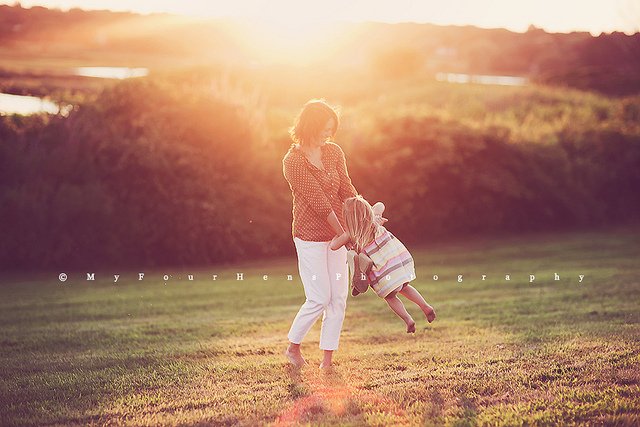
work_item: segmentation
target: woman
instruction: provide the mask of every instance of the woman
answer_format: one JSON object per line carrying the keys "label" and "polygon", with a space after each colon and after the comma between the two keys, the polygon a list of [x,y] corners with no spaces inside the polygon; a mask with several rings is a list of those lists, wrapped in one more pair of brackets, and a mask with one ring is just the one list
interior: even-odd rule
{"label": "woman", "polygon": [[323,314],[320,342],[320,347],[325,353],[320,368],[331,367],[333,352],[338,348],[339,338],[344,318],[348,291],[347,251],[344,246],[334,252],[329,246],[333,236],[344,234],[344,223],[342,217],[342,205],[344,200],[357,194],[348,174],[343,150],[336,144],[328,140],[336,134],[339,123],[338,116],[334,109],[322,100],[310,100],[303,108],[290,131],[293,143],[283,160],[283,172],[293,194],[293,213],[292,234],[297,253],[299,272],[303,284],[306,300],[297,313],[288,335],[289,343],[285,355],[290,363],[298,367],[306,363],[300,351],[300,344],[319,316]]}

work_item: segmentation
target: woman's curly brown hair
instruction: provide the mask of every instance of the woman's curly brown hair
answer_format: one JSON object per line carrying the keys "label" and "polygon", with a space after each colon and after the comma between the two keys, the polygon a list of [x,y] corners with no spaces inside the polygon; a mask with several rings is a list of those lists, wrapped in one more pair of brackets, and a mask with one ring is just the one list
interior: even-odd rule
{"label": "woman's curly brown hair", "polygon": [[320,134],[326,125],[328,120],[335,119],[335,126],[333,130],[332,137],[336,134],[339,124],[338,113],[335,108],[328,105],[324,99],[312,99],[306,103],[296,118],[293,126],[289,129],[289,133],[293,141],[302,145]]}

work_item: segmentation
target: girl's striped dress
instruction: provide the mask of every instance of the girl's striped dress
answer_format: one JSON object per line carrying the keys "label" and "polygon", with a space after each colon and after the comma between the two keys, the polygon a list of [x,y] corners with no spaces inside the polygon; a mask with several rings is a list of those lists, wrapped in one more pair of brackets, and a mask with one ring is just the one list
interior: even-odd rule
{"label": "girl's striped dress", "polygon": [[372,287],[379,297],[384,298],[405,283],[412,281],[416,278],[413,258],[404,245],[390,232],[384,226],[380,225],[374,239],[363,248],[362,252],[366,255],[373,261],[373,265],[367,274],[370,286]]}

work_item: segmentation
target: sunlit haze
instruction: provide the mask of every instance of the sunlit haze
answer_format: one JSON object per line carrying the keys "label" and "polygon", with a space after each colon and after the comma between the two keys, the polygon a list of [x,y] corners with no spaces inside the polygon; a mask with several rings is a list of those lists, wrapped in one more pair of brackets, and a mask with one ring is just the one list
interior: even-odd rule
{"label": "sunlit haze", "polygon": [[[451,0],[447,2],[428,0],[419,1],[411,0],[378,1],[358,0],[346,2],[338,0],[313,1],[287,0],[266,1],[262,0],[238,0],[231,2],[214,2],[203,0],[184,1],[150,0],[129,1],[125,0],[53,0],[49,1],[20,1],[23,8],[38,5],[66,10],[71,8],[98,9],[144,13],[166,12],[170,13],[215,18],[239,18],[283,28],[284,34],[295,32],[302,33],[303,29],[334,21],[425,22],[443,25],[471,25],[487,28],[505,28],[523,33],[531,24],[551,32],[589,31],[596,36],[602,32],[623,31],[629,34],[640,30],[640,0],[596,0],[588,1],[526,0],[520,1],[498,0]],[[14,4],[14,2],[0,2],[4,4]]]}

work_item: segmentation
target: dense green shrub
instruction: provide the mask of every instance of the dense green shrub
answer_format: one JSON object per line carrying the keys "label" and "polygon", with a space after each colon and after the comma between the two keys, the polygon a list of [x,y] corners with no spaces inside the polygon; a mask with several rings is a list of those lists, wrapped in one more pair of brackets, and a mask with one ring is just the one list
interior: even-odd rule
{"label": "dense green shrub", "polygon": [[638,218],[640,202],[636,189],[640,187],[640,138],[626,136],[616,132],[561,133],[559,144],[514,144],[508,141],[508,133],[493,128],[477,131],[453,122],[433,118],[415,119],[407,118],[380,122],[379,132],[385,135],[385,142],[368,147],[366,156],[356,154],[356,149],[350,153],[353,179],[362,193],[373,201],[384,200],[389,210],[388,216],[394,220],[388,225],[409,240],[420,241],[427,237],[484,232],[515,232],[597,225],[631,221]]}
{"label": "dense green shrub", "polygon": [[[83,103],[66,118],[56,116],[0,117],[0,195],[1,219],[0,266],[4,269],[136,268],[207,265],[291,252],[291,195],[282,174],[281,160],[290,142],[285,132],[295,108],[269,108],[250,88],[222,79],[212,85],[206,74],[174,79],[126,81],[104,90],[97,99]],[[637,124],[638,98],[628,98],[615,103],[594,96],[529,89],[500,93],[473,88],[454,90],[435,85],[429,94],[414,93],[432,102],[424,108],[392,109],[390,98],[358,116],[347,110],[338,139],[347,156],[350,173],[358,191],[372,201],[382,200],[387,205],[390,229],[407,242],[418,243],[430,238],[481,233],[514,232],[595,226],[633,221],[640,217],[640,132]]]}
{"label": "dense green shrub", "polygon": [[[47,267],[99,267],[104,265],[145,266],[207,264],[274,252],[273,246],[262,237],[271,233],[261,228],[271,220],[267,216],[278,213],[270,202],[268,190],[260,188],[265,182],[260,157],[254,154],[260,150],[259,130],[252,121],[254,113],[242,105],[242,98],[235,103],[221,100],[199,87],[174,85],[144,80],[139,82],[125,82],[105,91],[94,103],[84,105],[64,122],[41,123],[15,128],[10,118],[4,118],[2,127],[5,173],[10,179],[3,180],[2,203],[6,210],[3,234],[2,265],[28,268]],[[49,135],[57,141],[45,141]]]}

